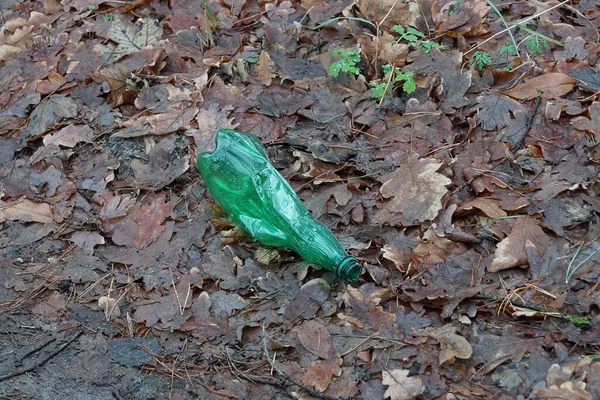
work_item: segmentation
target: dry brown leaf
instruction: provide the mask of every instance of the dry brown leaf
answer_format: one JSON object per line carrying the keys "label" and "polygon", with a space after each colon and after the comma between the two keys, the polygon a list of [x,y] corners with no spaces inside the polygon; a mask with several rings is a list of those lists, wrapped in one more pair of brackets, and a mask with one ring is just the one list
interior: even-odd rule
{"label": "dry brown leaf", "polygon": [[337,356],[337,359],[323,360],[318,360],[314,362],[305,369],[305,374],[302,379],[302,383],[312,387],[319,392],[325,392],[331,383],[333,376],[340,376],[342,371],[339,366],[341,363],[341,358]]}
{"label": "dry brown leaf", "polygon": [[439,236],[436,234],[434,229],[428,229],[422,236],[421,241],[417,247],[413,250],[414,254],[421,257],[424,262],[430,264],[437,264],[446,260],[450,249],[456,247],[456,243],[444,237]]}
{"label": "dry brown leaf", "polygon": [[52,222],[53,220],[52,216],[53,214],[49,204],[45,203],[36,203],[28,199],[23,198],[12,202],[10,204],[0,201],[0,222],[7,220],[18,220],[24,222],[37,222],[46,224]]}
{"label": "dry brown leaf", "polygon": [[399,271],[403,272],[407,271],[412,260],[412,250],[398,246],[387,244],[385,244],[382,249],[382,257],[386,259],[391,260]]}
{"label": "dry brown leaf", "polygon": [[596,141],[600,141],[600,102],[593,102],[589,107],[588,111],[591,118],[581,117],[577,117],[572,120],[571,124],[577,129],[585,131],[589,131],[595,135]]}
{"label": "dry brown leaf", "polygon": [[97,232],[91,231],[80,231],[75,233],[71,236],[70,240],[74,242],[77,246],[83,249],[86,253],[91,255],[94,251],[94,247],[100,244],[106,243],[104,237]]}
{"label": "dry brown leaf", "polygon": [[384,395],[386,398],[390,398],[392,400],[406,400],[413,399],[421,394],[425,391],[425,387],[422,376],[417,375],[409,377],[409,370],[395,369],[396,370],[382,371],[382,384],[388,386]]}
{"label": "dry brown leaf", "polygon": [[503,93],[511,97],[522,100],[529,100],[534,99],[537,95],[538,91],[542,91],[541,98],[546,99],[553,99],[565,95],[573,89],[576,80],[563,73],[548,73],[531,79]]}
{"label": "dry brown leaf", "polygon": [[62,146],[72,148],[81,142],[90,143],[94,140],[94,132],[88,125],[70,125],[61,129],[56,133],[45,136],[43,140],[44,145],[48,146],[51,145]]}
{"label": "dry brown leaf", "polygon": [[456,328],[450,324],[449,324],[435,330],[428,335],[436,339],[440,344],[441,348],[439,356],[439,366],[447,362],[454,363],[455,358],[466,359],[470,358],[473,353],[472,345],[463,337],[455,333]]}
{"label": "dry brown leaf", "polygon": [[498,205],[498,201],[490,198],[477,198],[461,205],[457,210],[456,214],[458,215],[465,214],[465,211],[470,211],[474,209],[478,209],[482,212],[489,217],[494,219],[504,217],[508,214]]}
{"label": "dry brown leaf", "polygon": [[304,322],[298,329],[297,335],[300,342],[309,352],[321,358],[328,359],[334,350],[330,335],[326,327],[316,320],[310,320]]}
{"label": "dry brown leaf", "polygon": [[383,330],[390,327],[396,319],[395,314],[387,312],[379,304],[384,296],[389,296],[390,289],[382,289],[369,294],[366,298],[361,291],[350,286],[348,286],[346,291],[343,296],[346,308],[346,313],[338,313],[338,317],[343,320],[347,321],[359,327],[368,326],[375,330]]}
{"label": "dry brown leaf", "polygon": [[358,9],[364,18],[377,25],[384,32],[392,31],[392,26],[397,25],[405,27],[410,25],[414,26],[416,19],[419,15],[419,8],[418,3],[406,2],[395,0],[358,0],[356,2]]}
{"label": "dry brown leaf", "polygon": [[561,384],[559,388],[555,385],[548,388],[536,390],[535,395],[537,399],[558,399],[581,400],[593,400],[593,396],[586,390],[586,383],[579,381],[571,381]]}
{"label": "dry brown leaf", "polygon": [[232,106],[220,107],[217,103],[212,103],[205,109],[201,109],[196,116],[196,120],[198,124],[198,130],[194,130],[186,132],[187,135],[192,137],[196,146],[196,155],[200,152],[209,152],[215,150],[215,140],[216,132],[220,129],[234,129],[239,125],[233,122],[233,118],[229,116],[233,108]]}
{"label": "dry brown leaf", "polygon": [[539,255],[544,255],[546,247],[550,244],[551,240],[543,231],[536,221],[530,218],[523,218],[516,221],[510,234],[497,245],[494,258],[490,267],[490,272],[495,272],[514,267],[527,265],[528,259],[526,249],[526,242],[534,247]]}
{"label": "dry brown leaf", "polygon": [[[483,23],[491,8],[485,0],[474,0],[462,2],[458,2],[451,0],[438,0],[433,2],[432,7],[432,14],[436,27],[436,34],[441,34],[448,31],[456,32],[466,37],[471,37],[485,34],[490,31]],[[450,12],[451,7],[455,8]]]}
{"label": "dry brown leaf", "polygon": [[257,77],[260,82],[265,86],[271,85],[272,81],[276,76],[273,62],[270,56],[265,50],[261,51],[257,65]]}
{"label": "dry brown leaf", "polygon": [[442,206],[441,200],[447,191],[446,186],[451,184],[451,180],[445,176],[436,172],[441,167],[442,163],[432,159],[419,159],[409,161],[392,173],[382,178],[384,182],[381,188],[382,195],[386,198],[394,197],[387,205],[390,211],[402,214],[402,220],[405,225],[411,225],[418,221],[434,220]]}

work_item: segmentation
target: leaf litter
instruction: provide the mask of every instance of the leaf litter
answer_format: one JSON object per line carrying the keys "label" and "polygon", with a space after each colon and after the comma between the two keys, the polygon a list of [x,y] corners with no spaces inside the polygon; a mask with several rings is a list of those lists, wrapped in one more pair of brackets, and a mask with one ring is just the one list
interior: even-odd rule
{"label": "leaf litter", "polygon": [[[137,1],[126,5],[107,2],[10,2],[1,11],[4,23],[0,33],[0,288],[0,382],[10,381],[3,394],[14,397],[141,398],[238,398],[396,399],[429,398],[600,398],[598,376],[600,245],[600,150],[597,6],[589,0],[567,5],[538,2],[439,1],[407,2],[388,0],[210,1],[200,2]],[[328,226],[368,270],[355,285],[345,285],[329,272],[312,269],[289,251],[261,248],[233,227],[208,193],[194,167],[197,153],[211,150],[217,128],[234,128],[254,132],[265,144],[271,161],[287,178],[316,217]],[[354,73],[327,74],[337,48],[357,53]],[[385,66],[413,74],[415,91],[408,95],[385,74]],[[376,82],[388,85],[383,99],[372,98]],[[412,42],[398,35],[410,28],[422,33]],[[505,25],[528,19],[508,32]],[[478,51],[479,63],[469,61]]]}

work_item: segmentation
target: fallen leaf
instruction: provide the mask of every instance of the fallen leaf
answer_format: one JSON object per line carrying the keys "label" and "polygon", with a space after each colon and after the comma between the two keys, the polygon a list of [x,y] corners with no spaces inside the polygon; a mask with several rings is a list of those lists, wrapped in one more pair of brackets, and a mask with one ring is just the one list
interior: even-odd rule
{"label": "fallen leaf", "polygon": [[419,9],[418,5],[401,2],[394,0],[360,0],[355,2],[360,12],[364,18],[377,25],[384,31],[391,31],[394,25],[408,26],[413,25],[418,15]]}
{"label": "fallen leaf", "polygon": [[54,134],[46,135],[43,140],[44,145],[49,146],[49,145],[62,146],[72,148],[81,142],[90,143],[94,140],[94,132],[88,125],[70,125],[61,129]]}
{"label": "fallen leaf", "polygon": [[233,118],[228,117],[233,107],[219,107],[217,103],[213,103],[208,106],[208,109],[202,109],[197,113],[196,118],[198,125],[198,130],[190,132],[191,131],[186,132],[187,135],[192,137],[196,146],[196,155],[200,152],[209,152],[214,150],[215,146],[215,140],[216,132],[220,129],[235,129],[238,125],[237,123],[233,123]]}
{"label": "fallen leaf", "polygon": [[459,206],[455,214],[459,216],[465,214],[465,211],[469,211],[474,209],[478,209],[490,218],[495,219],[507,216],[507,214],[499,205],[499,201],[491,198],[477,198],[463,204]]}
{"label": "fallen leaf", "polygon": [[265,86],[270,86],[274,77],[276,77],[274,66],[273,62],[269,54],[265,50],[261,51],[257,65],[257,77],[260,82]]}
{"label": "fallen leaf", "polygon": [[562,384],[559,386],[554,385],[544,389],[538,389],[534,391],[535,395],[537,399],[559,399],[582,400],[593,400],[593,396],[586,390],[586,383],[579,381],[570,381]]}
{"label": "fallen leaf", "polygon": [[571,124],[577,129],[590,132],[594,134],[596,142],[600,141],[600,102],[594,102],[589,106],[588,111],[590,118],[582,117],[576,117],[571,120]]}
{"label": "fallen leaf", "polygon": [[386,259],[391,260],[399,271],[403,272],[407,272],[412,261],[412,252],[410,249],[401,247],[395,245],[385,244],[382,249],[382,257]]}
{"label": "fallen leaf", "polygon": [[529,242],[533,245],[538,254],[542,255],[545,253],[545,249],[551,242],[550,237],[546,235],[533,218],[519,218],[515,223],[510,234],[500,242],[497,246],[492,264],[489,268],[490,272],[495,272],[514,267],[527,265],[528,259],[526,249],[526,243]]}
{"label": "fallen leaf", "polygon": [[311,353],[323,359],[327,359],[331,357],[332,354],[336,353],[332,343],[330,335],[326,327],[321,323],[316,320],[310,320],[304,322],[298,329],[297,333],[300,343]]}
{"label": "fallen leaf", "polygon": [[37,222],[45,224],[53,221],[53,213],[49,204],[45,203],[37,203],[25,198],[21,198],[9,203],[6,203],[0,200],[0,222],[7,220],[18,220],[24,222]]}
{"label": "fallen leaf", "polygon": [[409,160],[395,171],[382,178],[383,184],[380,190],[385,198],[394,197],[386,206],[392,213],[400,213],[404,225],[413,225],[418,222],[435,219],[442,206],[441,199],[447,192],[446,186],[452,183],[450,179],[436,171],[441,167],[442,163],[432,159]]}
{"label": "fallen leaf", "polygon": [[456,328],[450,324],[436,329],[428,335],[436,339],[440,344],[441,348],[439,356],[439,364],[440,366],[447,362],[454,363],[455,358],[466,359],[470,358],[473,353],[472,345],[463,337],[455,333],[456,332]]}
{"label": "fallen leaf", "polygon": [[301,382],[304,384],[312,387],[319,392],[322,392],[326,391],[331,383],[333,376],[340,376],[342,371],[339,366],[342,360],[338,356],[337,360],[317,360],[304,369],[304,375]]}
{"label": "fallen leaf", "polygon": [[499,129],[505,126],[510,119],[512,114],[519,110],[524,111],[525,109],[522,104],[506,96],[495,93],[487,93],[477,98],[477,104],[472,108],[478,110],[478,119],[481,123],[482,129],[489,131]]}
{"label": "fallen leaf", "polygon": [[180,102],[169,106],[169,111],[164,113],[148,116],[143,116],[136,119],[127,121],[123,125],[126,129],[114,133],[111,137],[129,138],[150,135],[166,135],[188,127],[190,123],[194,118],[198,111],[197,107],[186,102]]}
{"label": "fallen leaf", "polygon": [[42,134],[52,127],[63,118],[73,118],[77,116],[77,104],[70,98],[61,94],[54,94],[44,99],[36,106],[31,115],[27,127],[28,136],[36,136]]}
{"label": "fallen leaf", "polygon": [[156,191],[160,190],[178,178],[189,169],[189,157],[180,153],[185,149],[185,141],[181,141],[175,133],[162,139],[148,154],[148,160],[147,164],[135,158],[131,163],[131,167],[134,172],[134,180],[137,185]]}
{"label": "fallen leaf", "polygon": [[337,313],[338,317],[355,325],[360,328],[367,326],[377,331],[389,328],[395,320],[395,315],[391,313],[384,311],[383,307],[378,304],[382,301],[382,297],[389,295],[389,289],[383,289],[373,292],[366,296],[358,289],[348,286],[346,292],[343,297],[346,308],[345,313]]}
{"label": "fallen leaf", "polygon": [[484,22],[490,10],[489,4],[484,0],[472,0],[467,2],[437,1],[433,2],[431,9],[433,19],[436,24],[436,34],[442,34],[448,31],[456,32],[466,37],[470,37],[485,34],[490,30],[484,26]]}
{"label": "fallen leaf", "polygon": [[100,244],[106,243],[104,237],[97,232],[91,231],[80,231],[75,233],[71,236],[70,240],[74,242],[77,246],[83,249],[87,254],[92,255],[94,251],[94,247]]}
{"label": "fallen leaf", "polygon": [[546,99],[553,99],[564,95],[570,92],[573,88],[576,81],[567,75],[562,73],[548,73],[533,78],[509,90],[502,92],[511,97],[522,100],[531,100],[537,97],[538,91],[541,91],[541,98]]}
{"label": "fallen leaf", "polygon": [[211,304],[210,311],[213,316],[218,317],[223,313],[227,314],[227,316],[231,316],[234,310],[243,310],[246,306],[246,302],[240,295],[233,293],[229,293],[222,290],[215,292],[210,295]]}
{"label": "fallen leaf", "polygon": [[119,44],[114,51],[115,54],[124,55],[140,50],[150,44],[158,42],[161,38],[163,32],[162,25],[156,20],[148,18],[141,18],[137,20],[135,25],[127,23],[122,18],[116,17],[113,21],[110,28],[107,33],[108,38]]}
{"label": "fallen leaf", "polygon": [[410,370],[396,369],[394,370],[382,371],[382,384],[389,386],[385,392],[384,397],[393,400],[408,400],[413,399],[424,393],[425,387],[422,376],[416,375],[409,377]]}

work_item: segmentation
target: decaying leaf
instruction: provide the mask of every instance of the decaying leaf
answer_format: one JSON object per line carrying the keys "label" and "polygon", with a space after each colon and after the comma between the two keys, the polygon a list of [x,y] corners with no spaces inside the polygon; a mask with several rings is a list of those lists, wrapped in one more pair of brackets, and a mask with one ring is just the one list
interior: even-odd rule
{"label": "decaying leaf", "polygon": [[35,108],[31,115],[27,128],[30,136],[36,136],[42,134],[52,127],[59,121],[64,118],[74,118],[77,114],[77,104],[71,98],[61,94],[54,94],[41,101]]}
{"label": "decaying leaf", "polygon": [[550,242],[550,237],[546,235],[533,218],[521,218],[516,221],[510,234],[499,243],[495,252],[494,258],[490,267],[490,272],[495,272],[506,269],[519,266],[526,266],[528,259],[526,249],[527,242],[531,244],[538,254],[543,255]]}
{"label": "decaying leaf", "polygon": [[524,111],[525,108],[518,102],[506,96],[494,93],[490,93],[477,97],[477,104],[472,108],[479,110],[478,120],[481,121],[481,127],[485,130],[490,131],[504,127],[511,118],[511,113],[515,113],[517,111]]}
{"label": "decaying leaf", "polygon": [[577,129],[590,132],[594,134],[597,142],[600,141],[600,102],[594,102],[589,106],[588,111],[591,118],[581,117],[577,117],[572,120],[571,124]]}
{"label": "decaying leaf", "polygon": [[520,84],[513,88],[504,92],[507,95],[514,98],[522,100],[529,100],[534,99],[541,91],[541,98],[546,99],[552,99],[563,96],[572,90],[576,81],[567,75],[562,73],[548,73],[528,80],[524,83]]}
{"label": "decaying leaf", "polygon": [[269,86],[276,75],[274,72],[275,70],[273,62],[267,51],[261,51],[257,65],[257,72],[259,81],[265,86]]}
{"label": "decaying leaf", "polygon": [[384,396],[393,400],[408,400],[413,399],[425,392],[425,386],[423,381],[423,377],[419,375],[409,376],[410,370],[396,369],[394,370],[382,371],[382,384],[388,386],[387,390],[385,392]]}
{"label": "decaying leaf", "polygon": [[94,247],[100,244],[104,244],[105,242],[104,237],[97,232],[91,231],[80,231],[75,233],[71,236],[71,240],[79,247],[86,251],[86,253],[90,255],[93,254]]}
{"label": "decaying leaf", "polygon": [[395,171],[383,177],[384,183],[381,188],[382,195],[386,198],[394,197],[386,206],[393,213],[402,213],[401,217],[405,225],[412,225],[417,222],[422,222],[435,219],[442,206],[441,199],[447,192],[446,186],[452,183],[450,179],[436,171],[440,168],[443,164],[431,159],[412,160],[401,166]]}
{"label": "decaying leaf", "polygon": [[45,203],[36,203],[28,199],[22,198],[24,199],[18,199],[9,203],[6,203],[0,200],[0,222],[7,220],[19,220],[25,222],[37,222],[45,224],[53,221],[53,213],[49,204]]}
{"label": "decaying leaf", "polygon": [[127,24],[120,18],[115,18],[107,34],[109,38],[118,44],[115,53],[121,55],[125,55],[140,50],[150,44],[158,42],[161,38],[163,33],[162,26],[158,21],[146,18],[140,18],[135,25]]}
{"label": "decaying leaf", "polygon": [[87,143],[91,143],[95,137],[93,131],[88,125],[70,125],[52,134],[45,136],[43,140],[44,145],[49,146],[49,145],[62,146],[71,148],[81,142]]}
{"label": "decaying leaf", "polygon": [[439,364],[440,366],[447,362],[454,363],[455,358],[466,359],[470,358],[473,352],[472,346],[470,344],[465,338],[455,333],[456,332],[456,328],[450,324],[436,329],[432,332],[429,335],[439,341],[441,347],[439,357]]}

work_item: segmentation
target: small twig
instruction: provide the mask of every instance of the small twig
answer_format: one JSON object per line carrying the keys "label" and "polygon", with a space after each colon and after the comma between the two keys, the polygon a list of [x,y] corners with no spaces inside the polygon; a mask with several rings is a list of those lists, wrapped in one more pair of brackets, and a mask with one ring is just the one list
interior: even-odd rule
{"label": "small twig", "polygon": [[327,400],[340,400],[338,397],[330,396],[319,392],[307,386],[297,382],[294,380],[286,373],[274,364],[268,351],[267,347],[265,326],[263,324],[262,329],[263,333],[262,337],[263,345],[263,350],[265,358],[273,370],[278,374],[283,377],[283,379],[305,391],[310,395],[317,398]]}
{"label": "small twig", "polygon": [[71,339],[61,346],[56,350],[37,362],[32,365],[13,370],[13,371],[7,374],[0,376],[0,382],[32,371],[44,365],[48,361],[57,355],[64,350],[80,336],[84,331],[78,331]]}

